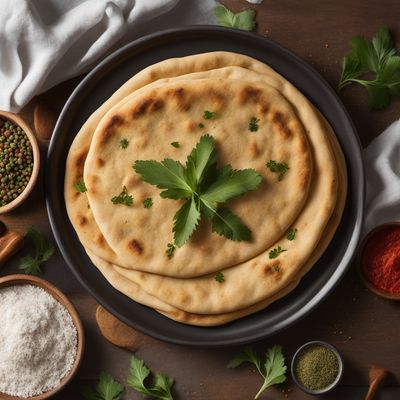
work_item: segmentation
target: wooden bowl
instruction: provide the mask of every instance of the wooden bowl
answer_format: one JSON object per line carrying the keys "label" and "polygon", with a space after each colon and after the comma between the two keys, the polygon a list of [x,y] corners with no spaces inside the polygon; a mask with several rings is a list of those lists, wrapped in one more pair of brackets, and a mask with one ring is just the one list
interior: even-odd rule
{"label": "wooden bowl", "polygon": [[376,227],[369,232],[362,241],[359,248],[356,261],[357,269],[362,281],[367,288],[375,294],[386,299],[393,300],[400,300],[400,294],[394,294],[386,292],[380,289],[375,286],[365,277],[364,270],[362,263],[362,257],[364,249],[369,240],[377,233],[387,228],[393,227],[400,226],[400,222],[398,221],[391,222],[385,223]]}
{"label": "wooden bowl", "polygon": [[30,179],[27,185],[22,193],[15,199],[6,205],[4,206],[0,206],[0,214],[6,213],[14,209],[20,205],[24,202],[31,192],[37,180],[39,172],[40,166],[40,151],[38,143],[34,134],[31,128],[26,124],[22,118],[15,114],[7,112],[0,111],[0,119],[8,120],[21,127],[26,134],[29,140],[32,147],[33,155],[33,168]]}
{"label": "wooden bowl", "polygon": [[44,393],[37,396],[26,398],[7,395],[0,392],[0,399],[5,400],[42,400],[50,398],[63,389],[74,377],[80,365],[84,351],[84,343],[85,343],[83,326],[79,316],[75,308],[64,294],[52,284],[45,280],[34,276],[23,274],[14,274],[9,276],[0,277],[0,289],[6,287],[30,284],[41,288],[45,290],[67,309],[77,330],[77,350],[73,366],[66,376],[64,377],[56,387]]}

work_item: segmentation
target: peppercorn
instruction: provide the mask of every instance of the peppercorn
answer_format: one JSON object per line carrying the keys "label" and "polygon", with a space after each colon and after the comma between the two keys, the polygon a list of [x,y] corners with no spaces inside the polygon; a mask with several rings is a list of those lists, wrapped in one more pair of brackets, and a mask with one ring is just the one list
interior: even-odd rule
{"label": "peppercorn", "polygon": [[0,119],[0,207],[6,205],[18,197],[25,189],[29,181],[33,168],[33,151],[29,140],[25,132],[21,128],[10,121]]}

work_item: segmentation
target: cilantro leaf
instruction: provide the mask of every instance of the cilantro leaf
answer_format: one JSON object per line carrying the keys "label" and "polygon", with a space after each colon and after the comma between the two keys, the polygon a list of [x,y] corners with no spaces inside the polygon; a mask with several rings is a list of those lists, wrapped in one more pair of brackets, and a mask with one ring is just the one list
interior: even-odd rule
{"label": "cilantro leaf", "polygon": [[288,231],[286,236],[287,240],[292,241],[295,239],[297,232],[297,228],[290,228],[289,231]]}
{"label": "cilantro leaf", "polygon": [[280,246],[277,247],[273,249],[269,252],[269,259],[274,259],[278,257],[281,253],[287,251]]}
{"label": "cilantro leaf", "polygon": [[37,275],[42,272],[41,269],[41,264],[49,260],[54,253],[55,249],[52,243],[47,240],[42,234],[42,233],[32,226],[27,230],[26,237],[32,241],[35,248],[36,254],[33,256],[29,255],[21,258],[19,268],[24,271],[24,273],[30,274]]}
{"label": "cilantro leaf", "polygon": [[[354,37],[351,42],[351,52],[344,57],[342,64],[342,70],[341,79],[339,83],[339,90],[352,83],[356,83],[365,87],[368,93],[368,104],[370,109],[380,109],[386,107],[390,102],[393,97],[400,97],[400,58],[396,53],[389,31],[387,27],[382,27],[371,41],[358,36]],[[374,79],[361,79],[365,73],[372,73],[375,75]]]}
{"label": "cilantro leaf", "polygon": [[177,211],[174,217],[175,222],[173,228],[174,235],[174,239],[175,245],[179,247],[183,246],[186,241],[191,237],[197,226],[199,222],[200,218],[200,211],[197,206],[194,197],[188,201],[184,203],[182,207]]}
{"label": "cilantro leaf", "polygon": [[166,252],[167,256],[169,259],[172,258],[176,248],[172,243],[168,243]]}
{"label": "cilantro leaf", "polygon": [[95,390],[87,386],[82,387],[81,393],[85,400],[120,400],[124,392],[124,387],[109,374],[104,372],[102,372],[99,377],[99,380],[96,386]]}
{"label": "cilantro leaf", "polygon": [[259,121],[260,120],[255,117],[252,117],[249,122],[249,126],[248,127],[249,131],[254,132],[258,131],[259,126],[258,125]]}
{"label": "cilantro leaf", "polygon": [[169,159],[165,159],[161,162],[150,160],[146,161],[140,160],[136,161],[133,167],[136,172],[141,175],[142,180],[156,186],[161,189],[168,189],[160,193],[160,196],[164,198],[171,198],[175,199],[180,198],[188,198],[192,196],[192,190],[186,181],[186,173],[184,168],[180,162]]}
{"label": "cilantro leaf", "polygon": [[129,143],[129,141],[125,138],[121,140],[120,139],[119,146],[122,149],[126,149],[128,147]]}
{"label": "cilantro leaf", "polygon": [[214,14],[217,20],[218,24],[225,27],[236,28],[241,29],[246,31],[250,31],[254,29],[256,24],[255,18],[256,14],[255,10],[250,9],[237,13],[233,12],[221,4],[214,7]]}
{"label": "cilantro leaf", "polygon": [[77,191],[81,193],[83,193],[87,191],[86,185],[85,184],[83,180],[81,180],[77,182],[74,186]]}
{"label": "cilantro leaf", "polygon": [[143,204],[144,208],[151,208],[153,206],[153,202],[152,198],[147,198],[143,200]]}
{"label": "cilantro leaf", "polygon": [[146,378],[150,376],[150,371],[142,360],[141,360],[132,355],[128,379],[127,381],[128,385],[138,392],[153,399],[160,400],[174,400],[171,391],[175,380],[158,371],[155,375],[151,386],[145,383]]}
{"label": "cilantro leaf", "polygon": [[172,146],[176,148],[180,148],[180,143],[176,141],[170,143],[171,145]]}
{"label": "cilantro leaf", "polygon": [[229,164],[226,169],[224,174],[211,185],[200,197],[209,202],[218,202],[216,203],[225,202],[239,196],[249,191],[255,190],[260,184],[263,177],[253,169],[233,170]]}
{"label": "cilantro leaf", "polygon": [[203,118],[207,120],[211,119],[215,116],[215,112],[210,112],[212,111],[205,110],[203,114]]}
{"label": "cilantro leaf", "polygon": [[141,176],[144,181],[165,190],[160,193],[161,198],[182,199],[187,200],[176,213],[174,217],[173,231],[174,235],[174,244],[169,244],[166,252],[168,257],[172,258],[176,246],[181,247],[190,238],[197,227],[201,217],[212,219],[212,231],[224,236],[229,239],[236,241],[251,240],[251,231],[240,219],[226,208],[218,208],[219,203],[224,203],[233,198],[242,195],[251,190],[255,190],[261,182],[262,176],[253,169],[233,170],[231,166],[227,165],[222,168],[217,167],[217,152],[212,135],[204,134],[189,155],[184,167],[180,162],[169,159],[158,162],[153,160],[147,161],[137,160],[133,167]]}
{"label": "cilantro leaf", "polygon": [[249,228],[243,223],[239,217],[226,208],[218,209],[211,208],[207,207],[212,211],[213,215],[212,220],[212,231],[231,240],[236,241],[251,241],[251,232]]}
{"label": "cilantro leaf", "polygon": [[122,204],[129,207],[133,205],[133,198],[132,196],[128,194],[127,189],[124,185],[123,189],[120,194],[111,198],[111,202],[115,205],[118,204]]}
{"label": "cilantro leaf", "polygon": [[264,380],[263,384],[254,398],[258,399],[267,388],[273,385],[283,383],[286,379],[287,366],[285,364],[285,360],[282,351],[282,346],[276,345],[266,351],[265,360],[263,363],[263,357],[254,352],[251,347],[247,347],[228,363],[228,368],[235,368],[246,362],[252,363],[256,368]]}
{"label": "cilantro leaf", "polygon": [[221,272],[219,271],[215,273],[215,280],[220,283],[223,283],[225,280],[224,274]]}
{"label": "cilantro leaf", "polygon": [[274,173],[278,173],[278,181],[282,181],[283,178],[287,171],[290,169],[287,163],[285,162],[280,163],[274,160],[269,160],[266,164],[266,166],[270,171]]}

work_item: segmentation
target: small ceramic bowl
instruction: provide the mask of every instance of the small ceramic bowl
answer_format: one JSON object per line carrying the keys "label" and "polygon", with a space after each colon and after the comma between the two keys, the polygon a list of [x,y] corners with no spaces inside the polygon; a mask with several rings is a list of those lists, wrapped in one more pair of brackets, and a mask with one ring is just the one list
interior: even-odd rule
{"label": "small ceramic bowl", "polygon": [[[292,378],[298,387],[306,393],[312,395],[319,395],[327,393],[332,391],[339,383],[343,375],[343,371],[344,367],[342,358],[336,348],[326,342],[322,341],[311,341],[306,343],[299,348],[294,355],[292,359],[291,366],[291,372]],[[297,379],[295,372],[295,366],[299,355],[305,348],[315,345],[320,345],[325,347],[332,351],[336,355],[339,365],[339,369],[338,374],[335,380],[332,384],[325,388],[320,390],[313,390],[306,387],[301,384]]]}
{"label": "small ceramic bowl", "polygon": [[81,320],[75,308],[64,294],[52,284],[45,280],[34,276],[22,274],[15,274],[2,277],[0,277],[0,288],[8,287],[18,285],[33,285],[41,288],[45,290],[67,309],[71,317],[77,331],[77,351],[73,366],[69,372],[60,382],[57,386],[49,391],[37,396],[25,398],[7,395],[0,392],[0,399],[5,400],[42,400],[50,398],[63,389],[74,377],[81,363],[84,351],[84,332]]}
{"label": "small ceramic bowl", "polygon": [[357,258],[356,262],[358,271],[362,281],[367,288],[375,294],[381,297],[391,300],[400,300],[400,294],[395,294],[389,293],[380,289],[374,285],[366,278],[364,269],[362,263],[362,258],[364,250],[370,239],[379,232],[385,229],[393,227],[400,227],[400,222],[395,221],[393,222],[385,223],[376,227],[369,232],[362,241],[359,247]]}
{"label": "small ceramic bowl", "polygon": [[0,119],[8,120],[21,127],[26,134],[29,140],[32,147],[33,155],[33,169],[31,174],[30,179],[27,185],[21,194],[11,202],[4,206],[0,206],[0,214],[4,214],[14,209],[20,205],[24,202],[31,192],[37,180],[39,172],[40,166],[40,152],[38,143],[34,134],[31,128],[26,124],[22,118],[15,114],[10,113],[2,111],[0,111]]}

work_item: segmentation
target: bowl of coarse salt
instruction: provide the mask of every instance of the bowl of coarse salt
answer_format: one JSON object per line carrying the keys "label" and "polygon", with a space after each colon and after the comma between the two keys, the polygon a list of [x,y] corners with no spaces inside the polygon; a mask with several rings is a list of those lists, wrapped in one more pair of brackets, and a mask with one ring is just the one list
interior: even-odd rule
{"label": "bowl of coarse salt", "polygon": [[38,400],[48,399],[63,389],[71,380],[77,372],[82,358],[84,347],[84,333],[81,321],[77,312],[72,304],[62,292],[45,280],[29,275],[18,274],[0,277],[0,399],[9,400],[23,399]]}

